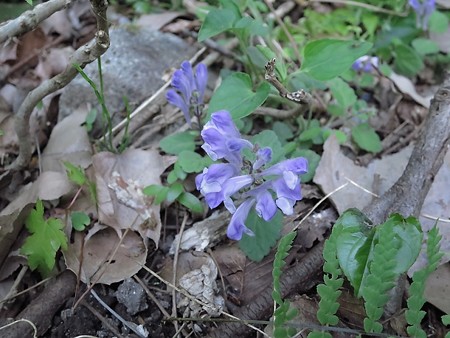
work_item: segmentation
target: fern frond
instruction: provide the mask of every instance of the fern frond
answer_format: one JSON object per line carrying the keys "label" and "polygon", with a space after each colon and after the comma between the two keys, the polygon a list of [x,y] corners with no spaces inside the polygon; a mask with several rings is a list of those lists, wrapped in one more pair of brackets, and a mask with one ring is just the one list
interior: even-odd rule
{"label": "fern frond", "polygon": [[[323,255],[325,262],[323,267],[324,275],[324,283],[317,286],[317,291],[321,299],[319,303],[319,309],[317,313],[317,318],[322,325],[336,325],[340,319],[335,315],[339,307],[338,299],[341,293],[340,288],[343,284],[342,271],[340,268],[337,256],[337,241],[343,227],[335,225],[331,234],[324,244]],[[308,336],[308,338],[332,338],[331,334],[327,332],[311,332]]]}
{"label": "fern frond", "polygon": [[437,227],[437,222],[434,227],[429,231],[427,243],[427,254],[428,262],[427,266],[422,269],[415,272],[412,278],[413,281],[410,288],[410,296],[407,301],[408,308],[405,313],[405,317],[409,325],[407,329],[408,334],[414,337],[423,338],[421,337],[426,337],[426,332],[422,329],[420,324],[426,313],[421,310],[425,302],[425,298],[423,296],[425,288],[425,283],[430,274],[437,268],[439,262],[443,255],[440,251],[440,242],[442,238]]}
{"label": "fern frond", "polygon": [[381,317],[383,313],[383,309],[389,298],[387,293],[394,285],[397,275],[394,271],[396,266],[396,254],[400,245],[399,239],[393,236],[393,222],[387,222],[378,230],[378,243],[374,245],[372,261],[369,266],[368,275],[361,293],[365,301],[365,308],[367,316],[364,321],[364,328],[366,332],[370,332],[381,333],[383,328],[381,324],[377,322]]}
{"label": "fern frond", "polygon": [[286,263],[284,260],[288,255],[289,251],[296,236],[296,232],[291,232],[282,237],[279,243],[273,265],[273,289],[272,296],[277,306],[274,312],[274,329],[273,333],[275,338],[286,338],[291,337],[296,334],[295,329],[285,327],[286,322],[293,319],[297,316],[298,312],[296,309],[290,308],[290,304],[289,301],[283,301],[282,297],[280,280],[282,272],[282,269]]}

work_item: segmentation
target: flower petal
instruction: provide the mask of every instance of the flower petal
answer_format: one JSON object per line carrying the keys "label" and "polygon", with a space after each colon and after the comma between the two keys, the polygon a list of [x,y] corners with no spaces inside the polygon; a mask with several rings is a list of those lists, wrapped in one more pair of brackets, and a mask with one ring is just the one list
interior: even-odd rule
{"label": "flower petal", "polygon": [[254,164],[253,165],[253,169],[256,170],[257,170],[267,163],[271,161],[272,157],[272,149],[269,147],[265,147],[260,149],[256,152],[257,158]]}
{"label": "flower petal", "polygon": [[179,108],[183,113],[187,123],[191,126],[191,119],[189,111],[189,107],[182,97],[175,91],[175,90],[171,89],[166,93],[166,98],[169,103]]}
{"label": "flower petal", "polygon": [[265,191],[258,195],[257,198],[257,202],[255,208],[256,211],[259,217],[262,217],[265,221],[269,221],[275,215],[277,208],[277,207],[273,199],[271,194],[266,189]]}
{"label": "flower petal", "polygon": [[237,240],[241,239],[244,232],[250,236],[254,236],[253,232],[245,226],[245,222],[248,216],[248,214],[255,201],[254,199],[248,199],[241,204],[233,215],[231,219],[230,223],[227,229],[227,235],[230,239]]}
{"label": "flower petal", "polygon": [[226,208],[231,212],[229,213],[234,213],[236,210],[234,203],[231,198],[231,197],[240,190],[252,184],[254,180],[252,176],[248,175],[242,175],[240,176],[232,177],[225,182],[223,188],[224,204]]}
{"label": "flower petal", "polygon": [[199,94],[199,104],[203,103],[203,99],[205,91],[207,84],[208,77],[207,66],[202,63],[201,63],[197,65],[196,70],[196,74],[195,78],[196,82],[196,87]]}
{"label": "flower petal", "polygon": [[295,201],[282,197],[283,198],[279,198],[276,200],[276,204],[285,215],[292,215],[293,213],[293,207],[295,203]]}
{"label": "flower petal", "polygon": [[308,169],[308,163],[307,159],[302,157],[297,158],[285,160],[276,164],[265,170],[261,174],[262,176],[271,175],[276,175],[281,176],[286,171],[291,171],[298,175],[307,173]]}

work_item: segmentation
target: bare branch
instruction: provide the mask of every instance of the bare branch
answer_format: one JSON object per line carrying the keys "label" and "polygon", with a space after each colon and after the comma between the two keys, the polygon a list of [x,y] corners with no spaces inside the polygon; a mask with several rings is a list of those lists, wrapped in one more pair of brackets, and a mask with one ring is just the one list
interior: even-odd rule
{"label": "bare branch", "polygon": [[108,49],[110,43],[108,29],[108,23],[106,17],[107,2],[103,0],[91,0],[92,7],[97,20],[97,30],[94,40],[76,50],[69,60],[69,64],[63,72],[44,82],[28,94],[19,109],[15,119],[15,127],[19,142],[19,155],[8,169],[17,170],[27,166],[32,155],[31,138],[29,127],[30,116],[35,106],[46,96],[64,87],[77,75],[77,71],[72,64],[79,64],[82,68],[94,61]]}
{"label": "bare branch", "polygon": [[31,10],[26,11],[17,18],[6,23],[0,27],[0,44],[13,37],[21,35],[25,33],[33,30],[43,21],[49,17],[53,14],[67,7],[73,0],[50,0],[50,1],[37,5]]}
{"label": "bare branch", "polygon": [[281,97],[286,98],[296,103],[301,104],[311,105],[313,101],[312,96],[308,93],[302,89],[294,92],[289,92],[278,79],[275,74],[275,65],[276,59],[274,58],[267,63],[265,67],[266,71],[265,76],[265,80],[272,84],[278,90]]}

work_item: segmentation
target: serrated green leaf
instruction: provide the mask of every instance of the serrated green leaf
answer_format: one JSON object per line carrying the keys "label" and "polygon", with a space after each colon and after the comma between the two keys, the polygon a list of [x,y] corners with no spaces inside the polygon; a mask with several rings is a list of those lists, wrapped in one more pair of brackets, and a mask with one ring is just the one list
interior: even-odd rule
{"label": "serrated green leaf", "polygon": [[72,226],[75,230],[79,231],[83,231],[87,225],[89,225],[91,221],[89,216],[85,213],[84,212],[74,211],[76,212],[72,212],[70,217],[71,217]]}
{"label": "serrated green leaf", "polygon": [[353,139],[358,146],[360,148],[369,152],[376,153],[382,150],[381,140],[378,135],[375,131],[370,125],[366,123],[362,123],[352,128],[351,134]]}
{"label": "serrated green leaf", "polygon": [[198,36],[198,41],[201,42],[209,38],[226,31],[232,28],[234,24],[239,18],[233,10],[228,8],[221,9],[211,9],[208,13],[200,29]]}
{"label": "serrated green leaf", "polygon": [[51,271],[55,264],[56,252],[61,248],[66,251],[67,247],[67,237],[63,231],[64,225],[59,219],[52,218],[44,219],[44,210],[42,201],[38,200],[35,207],[28,216],[25,222],[26,228],[30,231],[31,235],[26,239],[24,244],[21,249],[21,253],[28,257],[28,263],[31,270],[37,269],[43,276],[47,276]]}
{"label": "serrated green leaf", "polygon": [[182,170],[187,173],[198,173],[203,171],[203,169],[211,163],[209,158],[205,158],[197,153],[190,151],[182,151],[178,156],[177,162]]}
{"label": "serrated green leaf", "polygon": [[190,210],[195,213],[203,213],[204,209],[204,206],[202,202],[194,195],[188,192],[182,192],[177,199],[178,203],[179,202]]}
{"label": "serrated green leaf", "polygon": [[180,133],[172,134],[163,138],[160,142],[160,146],[163,151],[169,154],[177,155],[183,151],[195,151],[195,141],[196,135],[191,132],[182,132]]}
{"label": "serrated green leaf", "polygon": [[65,161],[63,163],[66,168],[67,173],[69,180],[80,186],[81,186],[87,182],[87,178],[85,174],[83,169],[80,167],[78,167],[69,162]]}
{"label": "serrated green leaf", "polygon": [[271,220],[267,222],[260,218],[252,208],[245,223],[246,226],[254,232],[255,236],[249,236],[245,233],[239,242],[239,246],[244,253],[252,260],[257,262],[262,260],[270,251],[270,250],[276,243],[279,237],[282,226],[282,222],[283,218],[281,212],[277,211],[276,215]]}
{"label": "serrated green leaf", "polygon": [[253,91],[251,78],[248,74],[236,72],[230,75],[224,79],[222,83],[213,95],[210,101],[208,109],[208,119],[212,113],[221,110],[228,110],[233,118],[234,119],[239,119],[249,115],[257,108],[264,103],[270,92],[270,85],[264,81],[255,91]]}
{"label": "serrated green leaf", "polygon": [[357,97],[354,90],[344,81],[341,78],[337,77],[328,81],[329,86],[333,96],[339,104],[345,109],[347,109],[355,104],[357,100]]}
{"label": "serrated green leaf", "polygon": [[304,57],[301,68],[301,71],[307,73],[311,76],[319,80],[328,80],[340,75],[342,73],[350,68],[356,59],[366,54],[372,46],[370,42],[348,41],[329,39],[320,39],[322,40],[311,41],[306,45],[303,53]]}

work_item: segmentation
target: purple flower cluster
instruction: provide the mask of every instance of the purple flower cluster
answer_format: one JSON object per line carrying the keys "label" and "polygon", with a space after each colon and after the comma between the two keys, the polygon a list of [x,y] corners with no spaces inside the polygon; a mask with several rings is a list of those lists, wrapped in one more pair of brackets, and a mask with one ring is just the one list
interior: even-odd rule
{"label": "purple flower cluster", "polygon": [[434,12],[435,8],[435,0],[409,0],[409,4],[413,9],[416,13],[416,21],[417,27],[427,31],[428,28],[428,22],[431,15]]}
{"label": "purple flower cluster", "polygon": [[[273,218],[278,208],[286,215],[292,214],[295,202],[302,199],[299,175],[307,172],[308,163],[305,158],[288,159],[267,168],[264,167],[272,160],[272,150],[268,147],[261,148],[242,138],[228,111],[223,110],[213,113],[210,120],[204,127],[201,133],[204,143],[202,147],[213,160],[224,159],[228,163],[219,163],[213,164],[196,177],[196,188],[201,192],[210,208],[215,208],[223,202],[225,206],[233,215],[227,230],[227,234],[230,239],[241,240],[243,233],[253,235],[252,231],[245,226],[246,219],[252,207],[254,207],[257,215],[267,221]],[[241,151],[247,148],[256,153],[256,158],[253,163],[244,160]],[[232,197],[244,200],[237,208]]]}
{"label": "purple flower cluster", "polygon": [[208,75],[207,69],[205,65],[201,63],[196,66],[195,74],[189,61],[184,61],[181,65],[181,69],[176,70],[173,74],[171,84],[173,88],[167,92],[166,97],[169,103],[177,107],[182,111],[189,126],[191,125],[191,108],[194,108],[194,113],[198,113],[198,109],[203,103],[203,99],[207,83]]}
{"label": "purple flower cluster", "polygon": [[355,71],[361,71],[367,73],[371,72],[374,68],[374,67],[378,67],[379,61],[378,57],[372,57],[365,55],[356,60],[353,64],[352,67]]}

